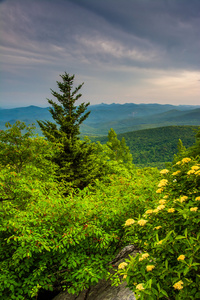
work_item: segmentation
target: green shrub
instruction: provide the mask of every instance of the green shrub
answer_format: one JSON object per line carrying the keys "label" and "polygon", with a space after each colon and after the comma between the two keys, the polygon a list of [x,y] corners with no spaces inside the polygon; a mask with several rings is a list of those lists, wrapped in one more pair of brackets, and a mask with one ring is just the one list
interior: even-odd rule
{"label": "green shrub", "polygon": [[141,253],[138,253],[136,257],[131,257],[125,262],[128,264],[119,270],[119,274],[123,275],[127,282],[129,287],[134,291],[137,299],[171,299],[200,299],[200,288],[200,239],[199,224],[200,220],[199,215],[200,193],[200,164],[196,161],[186,157],[172,166],[170,170],[165,169],[160,172],[162,177],[156,189],[156,193],[159,199],[155,202],[150,202],[147,210],[142,214],[127,220],[125,224],[127,239],[130,240],[141,249]]}
{"label": "green shrub", "polygon": [[[63,194],[64,188],[57,183],[31,179],[31,175],[20,179],[20,175],[6,169],[1,169],[1,177],[5,172],[8,180],[8,176],[12,182],[11,186],[15,187],[10,192],[16,199],[3,201],[0,210],[0,298],[5,300],[12,299],[30,299],[37,296],[40,289],[51,290],[58,288],[62,290],[67,290],[71,293],[76,293],[96,283],[100,278],[105,278],[109,270],[110,262],[125,244],[123,225],[127,218],[144,212],[143,202],[153,197],[153,187],[159,173],[155,170],[148,169],[143,172],[140,170],[134,175],[121,176],[115,175],[105,177],[103,181],[98,180],[90,186],[81,191],[72,190],[71,194],[65,198]],[[5,181],[0,191],[3,198],[6,194]],[[30,174],[34,174],[30,166],[29,167]],[[23,206],[19,205],[24,202]]]}

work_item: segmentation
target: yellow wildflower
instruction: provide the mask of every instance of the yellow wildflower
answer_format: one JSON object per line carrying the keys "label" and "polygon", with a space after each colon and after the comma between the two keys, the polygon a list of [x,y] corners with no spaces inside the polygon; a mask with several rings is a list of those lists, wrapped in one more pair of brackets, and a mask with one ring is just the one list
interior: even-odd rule
{"label": "yellow wildflower", "polygon": [[148,210],[144,213],[149,214],[153,213],[153,209],[150,209]]}
{"label": "yellow wildflower", "polygon": [[158,187],[161,187],[159,188],[166,186],[168,182],[168,180],[166,179],[162,179],[158,185]]}
{"label": "yellow wildflower", "polygon": [[157,242],[157,245],[159,245],[163,243],[163,240],[159,240],[161,241]]}
{"label": "yellow wildflower", "polygon": [[158,227],[155,227],[153,228],[157,230],[163,227],[161,226],[156,226]]}
{"label": "yellow wildflower", "polygon": [[195,172],[195,170],[189,170],[187,173],[187,175],[194,174]]}
{"label": "yellow wildflower", "polygon": [[156,267],[153,265],[147,265],[146,269],[147,271],[147,272],[151,271]]}
{"label": "yellow wildflower", "polygon": [[164,188],[160,188],[155,192],[158,193],[162,193],[163,189]]}
{"label": "yellow wildflower", "polygon": [[147,220],[142,219],[138,221],[138,223],[140,226],[144,226],[147,222]]}
{"label": "yellow wildflower", "polygon": [[195,198],[196,201],[200,201],[200,196],[199,196]]}
{"label": "yellow wildflower", "polygon": [[195,175],[200,175],[200,170],[199,170],[195,172]]}
{"label": "yellow wildflower", "polygon": [[152,211],[155,213],[159,212],[159,211],[157,208]]}
{"label": "yellow wildflower", "polygon": [[162,199],[159,201],[159,204],[165,204],[166,202],[166,200]]}
{"label": "yellow wildflower", "polygon": [[143,284],[141,283],[137,285],[136,288],[138,290],[144,290]]}
{"label": "yellow wildflower", "polygon": [[189,198],[186,196],[181,196],[179,201],[182,203],[183,202]]}
{"label": "yellow wildflower", "polygon": [[139,259],[139,262],[143,260],[143,258],[141,256]]}
{"label": "yellow wildflower", "polygon": [[187,163],[192,160],[190,159],[192,158],[186,158],[188,157],[182,159],[182,161],[183,165],[185,163]]}
{"label": "yellow wildflower", "polygon": [[183,281],[179,280],[181,281],[179,281],[173,285],[174,288],[179,290],[183,289],[183,285],[182,287],[183,283]]}
{"label": "yellow wildflower", "polygon": [[189,209],[191,210],[189,211],[195,211],[195,213],[198,209],[198,207],[193,207]]}
{"label": "yellow wildflower", "polygon": [[139,259],[139,261],[141,261],[147,258],[148,256],[149,258],[149,254],[147,253],[146,253],[142,254],[142,255]]}
{"label": "yellow wildflower", "polygon": [[136,222],[132,219],[127,219],[124,226],[129,226],[135,223]]}
{"label": "yellow wildflower", "polygon": [[179,161],[175,164],[177,165],[181,164],[181,161]]}
{"label": "yellow wildflower", "polygon": [[160,205],[156,208],[159,210],[161,210],[165,208],[165,205]]}
{"label": "yellow wildflower", "polygon": [[123,262],[119,264],[118,269],[124,269],[128,264],[125,262]]}
{"label": "yellow wildflower", "polygon": [[196,165],[195,165],[191,167],[192,170],[196,170],[200,169],[200,167]]}
{"label": "yellow wildflower", "polygon": [[178,262],[180,260],[184,260],[185,259],[185,255],[181,255],[177,258]]}
{"label": "yellow wildflower", "polygon": [[175,176],[179,174],[180,173],[182,172],[179,170],[176,171],[171,174],[174,176]]}
{"label": "yellow wildflower", "polygon": [[126,273],[123,277],[123,279],[126,279],[127,275]]}
{"label": "yellow wildflower", "polygon": [[164,199],[167,199],[168,197],[168,195],[163,196]]}
{"label": "yellow wildflower", "polygon": [[168,211],[170,213],[172,213],[176,210],[173,208],[169,208]]}
{"label": "yellow wildflower", "polygon": [[166,174],[170,171],[168,169],[164,169],[160,171],[160,174]]}

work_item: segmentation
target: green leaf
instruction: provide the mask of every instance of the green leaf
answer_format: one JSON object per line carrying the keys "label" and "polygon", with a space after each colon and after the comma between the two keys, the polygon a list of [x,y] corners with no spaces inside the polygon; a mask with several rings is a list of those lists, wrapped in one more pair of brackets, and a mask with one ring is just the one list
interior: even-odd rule
{"label": "green leaf", "polygon": [[168,298],[169,298],[168,294],[167,293],[164,289],[161,289],[160,291],[161,297],[163,295],[164,296]]}

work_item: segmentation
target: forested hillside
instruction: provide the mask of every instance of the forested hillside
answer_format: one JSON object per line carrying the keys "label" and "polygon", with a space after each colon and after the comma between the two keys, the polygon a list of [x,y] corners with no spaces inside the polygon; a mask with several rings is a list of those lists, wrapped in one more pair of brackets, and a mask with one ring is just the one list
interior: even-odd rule
{"label": "forested hillside", "polygon": [[[87,138],[80,140],[80,126],[89,115],[87,108],[89,103],[75,105],[80,96],[79,91],[83,85],[73,88],[74,77],[65,72],[61,77],[61,82],[57,82],[60,93],[52,91],[52,96],[59,101],[50,100],[52,120],[37,120],[44,137],[36,136],[34,127],[18,121],[13,124],[7,123],[5,130],[0,130],[0,300],[29,300],[34,299],[43,300],[47,291],[49,300],[58,292],[66,291],[78,297],[81,290],[85,291],[102,279],[112,281],[114,286],[126,280],[128,286],[135,294],[136,300],[153,300],[161,299],[175,300],[200,299],[200,255],[200,217],[199,213],[200,203],[200,130],[198,129],[193,145],[187,149],[179,142],[179,150],[172,163],[162,170],[150,167],[138,168],[132,163],[133,157],[124,137],[120,141],[113,128],[108,131],[108,141],[104,144],[93,142]],[[112,262],[121,249],[129,245],[134,245],[138,252],[135,256],[130,256],[115,268]],[[154,130],[154,141],[169,132],[168,128],[162,128],[162,135],[159,130]],[[141,145],[147,140],[146,130],[141,137]],[[171,127],[172,139],[177,128]],[[184,128],[186,137],[191,128]]]}
{"label": "forested hillside", "polygon": [[[116,135],[120,141],[124,136],[127,146],[128,146],[133,157],[133,163],[138,165],[146,165],[154,163],[158,163],[171,162],[174,156],[178,151],[179,138],[187,149],[189,147],[195,142],[195,136],[199,126],[168,126],[166,127],[162,127],[151,129],[142,130],[130,132],[125,133]],[[99,140],[102,143],[106,143],[108,139],[107,136],[99,137],[91,139],[95,141]]]}

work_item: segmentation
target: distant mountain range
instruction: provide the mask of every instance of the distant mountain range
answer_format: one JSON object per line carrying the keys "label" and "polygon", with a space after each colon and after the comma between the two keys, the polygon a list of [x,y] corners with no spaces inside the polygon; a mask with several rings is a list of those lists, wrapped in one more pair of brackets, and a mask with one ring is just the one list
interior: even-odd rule
{"label": "distant mountain range", "polygon": [[[181,106],[154,104],[136,104],[132,103],[120,104],[103,104],[92,105],[88,108],[91,112],[88,118],[81,126],[81,134],[91,136],[97,135],[98,136],[107,135],[110,128],[113,128],[118,134],[133,131],[152,128],[175,125],[200,125],[200,106],[180,105]],[[24,107],[9,109],[0,109],[0,129],[4,129],[6,121],[12,124],[18,120],[23,121],[27,124],[35,123],[38,133],[39,129],[36,120],[52,120],[48,107],[44,108],[33,106],[27,106],[29,107]]]}

